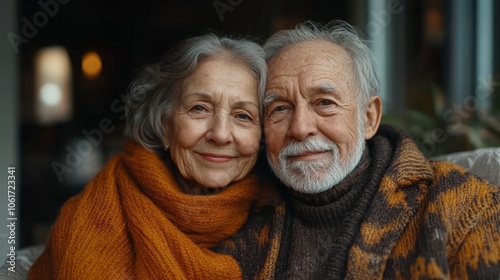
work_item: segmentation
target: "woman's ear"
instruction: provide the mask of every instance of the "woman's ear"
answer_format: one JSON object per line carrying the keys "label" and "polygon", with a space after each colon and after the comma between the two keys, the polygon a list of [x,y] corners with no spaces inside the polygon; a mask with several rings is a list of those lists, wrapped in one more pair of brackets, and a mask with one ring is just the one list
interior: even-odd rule
{"label": "woman's ear", "polygon": [[162,141],[162,144],[165,151],[167,151],[169,149],[169,145],[168,140],[164,138]]}
{"label": "woman's ear", "polygon": [[372,96],[369,101],[365,108],[364,116],[364,120],[365,140],[371,139],[376,133],[380,124],[382,113],[382,99],[378,96]]}
{"label": "woman's ear", "polygon": [[161,140],[164,149],[166,152],[169,148],[169,144],[171,140],[170,138],[171,136],[170,132],[173,128],[173,124],[172,123],[168,117],[164,117],[162,121],[162,124],[164,128],[163,132],[163,136]]}

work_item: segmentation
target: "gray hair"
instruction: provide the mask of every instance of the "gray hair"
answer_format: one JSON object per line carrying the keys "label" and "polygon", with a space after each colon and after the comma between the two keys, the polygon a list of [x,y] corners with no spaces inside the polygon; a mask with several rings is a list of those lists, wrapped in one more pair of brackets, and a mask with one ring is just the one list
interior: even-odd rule
{"label": "gray hair", "polygon": [[[257,44],[247,39],[239,39],[223,37],[212,33],[188,39],[168,52],[159,62],[147,66],[132,83],[129,88],[125,110],[127,123],[125,134],[150,150],[157,150],[168,147],[165,137],[168,133],[166,124],[172,113],[172,103],[181,94],[179,88],[181,82],[195,71],[201,62],[212,57],[221,57],[240,62],[248,66],[257,78],[259,101],[263,97],[267,73],[267,69],[263,49]],[[262,108],[260,108],[262,121]]]}
{"label": "gray hair", "polygon": [[358,82],[358,87],[360,91],[359,97],[360,105],[366,105],[370,97],[379,94],[379,85],[374,68],[374,59],[371,51],[366,44],[357,34],[354,28],[346,22],[340,21],[333,21],[325,25],[309,21],[297,25],[293,30],[283,30],[276,33],[269,38],[265,43],[263,47],[266,54],[266,61],[268,61],[280,51],[289,46],[297,43],[315,40],[324,40],[338,45],[344,48],[350,55],[353,66],[355,78]]}

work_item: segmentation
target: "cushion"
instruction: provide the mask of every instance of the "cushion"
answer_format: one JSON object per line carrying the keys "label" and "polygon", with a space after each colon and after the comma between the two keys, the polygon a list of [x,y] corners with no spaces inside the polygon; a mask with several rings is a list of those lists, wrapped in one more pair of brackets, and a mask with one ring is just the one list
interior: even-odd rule
{"label": "cushion", "polygon": [[33,263],[44,250],[44,245],[35,245],[37,246],[32,246],[21,249],[16,252],[16,258],[14,272],[9,270],[10,264],[6,263],[1,267],[0,272],[0,279],[19,280],[23,280],[27,278],[28,271]]}
{"label": "cushion", "polygon": [[500,148],[496,147],[494,148],[482,148],[471,151],[453,153],[431,158],[432,160],[445,161],[455,163],[469,170],[469,171],[495,185],[500,187]]}

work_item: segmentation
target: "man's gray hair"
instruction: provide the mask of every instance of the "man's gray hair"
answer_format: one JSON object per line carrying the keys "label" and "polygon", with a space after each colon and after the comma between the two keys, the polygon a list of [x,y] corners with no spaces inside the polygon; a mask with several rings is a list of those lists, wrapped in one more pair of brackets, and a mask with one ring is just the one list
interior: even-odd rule
{"label": "man's gray hair", "polygon": [[358,81],[358,87],[360,91],[360,105],[366,105],[370,97],[379,94],[379,85],[374,68],[374,60],[372,52],[367,45],[357,34],[354,27],[343,21],[333,21],[325,25],[318,23],[308,21],[298,25],[293,29],[280,31],[271,36],[265,43],[263,47],[266,54],[266,61],[268,61],[280,51],[289,46],[297,43],[315,40],[324,40],[338,45],[344,48],[350,55],[352,62],[355,80]]}
{"label": "man's gray hair", "polygon": [[182,81],[194,72],[202,61],[212,57],[221,57],[247,65],[254,74],[258,82],[258,100],[262,100],[264,92],[267,73],[267,68],[262,48],[257,44],[247,39],[241,39],[221,37],[212,33],[188,39],[168,52],[159,62],[147,66],[130,85],[128,92],[125,110],[126,116],[126,135],[133,139],[149,150],[157,150],[168,147],[165,137],[168,133],[166,125],[173,111],[172,102],[180,97],[180,85]]}

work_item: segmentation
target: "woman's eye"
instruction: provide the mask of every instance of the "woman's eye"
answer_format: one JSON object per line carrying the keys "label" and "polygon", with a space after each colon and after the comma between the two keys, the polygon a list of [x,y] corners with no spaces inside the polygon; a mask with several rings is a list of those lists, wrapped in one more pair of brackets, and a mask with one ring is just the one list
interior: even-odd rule
{"label": "woman's eye", "polygon": [[250,115],[242,113],[239,114],[238,115],[237,113],[236,118],[243,120],[252,120],[252,117]]}
{"label": "woman's eye", "polygon": [[205,111],[205,108],[203,106],[199,105],[196,105],[191,108],[192,111],[201,112]]}

